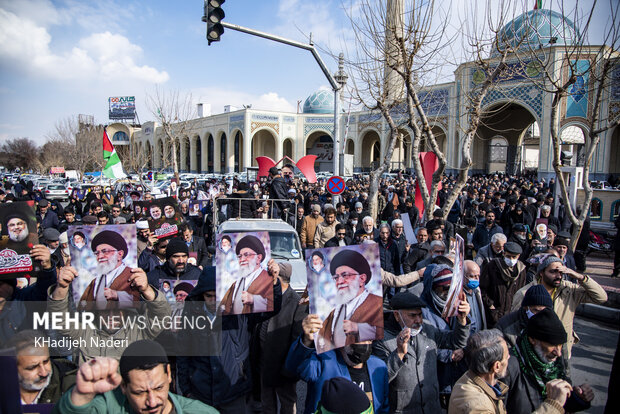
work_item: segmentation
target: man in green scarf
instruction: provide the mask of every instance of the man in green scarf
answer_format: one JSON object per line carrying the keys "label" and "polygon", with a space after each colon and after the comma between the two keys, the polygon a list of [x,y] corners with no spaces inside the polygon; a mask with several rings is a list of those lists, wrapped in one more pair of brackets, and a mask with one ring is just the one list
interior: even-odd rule
{"label": "man in green scarf", "polygon": [[[589,408],[594,395],[590,386],[586,384],[579,386],[572,386],[566,372],[562,356],[562,346],[567,342],[567,333],[557,315],[550,308],[546,308],[529,319],[525,330],[517,340],[515,345],[511,350],[511,356],[508,367],[508,381],[509,391],[506,406],[508,412],[512,414],[547,413],[575,412]],[[557,395],[548,395],[549,383],[556,385],[560,384],[565,392],[564,398],[557,398]]]}

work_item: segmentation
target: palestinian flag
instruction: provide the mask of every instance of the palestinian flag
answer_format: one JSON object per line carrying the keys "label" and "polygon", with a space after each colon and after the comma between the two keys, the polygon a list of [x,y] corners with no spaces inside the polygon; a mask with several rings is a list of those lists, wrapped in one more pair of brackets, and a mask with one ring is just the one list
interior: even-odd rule
{"label": "palestinian flag", "polygon": [[109,178],[124,178],[127,176],[123,171],[121,162],[119,157],[107,134],[106,130],[104,128],[103,137],[103,158],[106,164],[103,170],[103,175]]}

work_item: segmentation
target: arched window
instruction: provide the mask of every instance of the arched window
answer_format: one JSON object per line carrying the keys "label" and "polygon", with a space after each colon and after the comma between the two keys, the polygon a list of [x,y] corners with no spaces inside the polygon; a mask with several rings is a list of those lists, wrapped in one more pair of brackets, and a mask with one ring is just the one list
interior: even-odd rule
{"label": "arched window", "polygon": [[113,141],[129,141],[129,139],[126,133],[122,131],[117,131],[113,136]]}
{"label": "arched window", "polygon": [[591,203],[590,210],[590,218],[591,220],[600,221],[602,220],[602,213],[603,205],[601,200],[597,198],[593,198]]}
{"label": "arched window", "polygon": [[617,218],[619,214],[620,216],[620,199],[614,201],[611,206],[610,221],[610,222],[614,223]]}

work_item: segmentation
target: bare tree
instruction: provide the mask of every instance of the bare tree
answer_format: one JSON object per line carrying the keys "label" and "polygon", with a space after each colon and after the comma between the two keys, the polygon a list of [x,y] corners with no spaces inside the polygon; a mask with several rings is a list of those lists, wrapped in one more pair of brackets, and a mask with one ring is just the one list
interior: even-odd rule
{"label": "bare tree", "polygon": [[[570,41],[546,50],[538,50],[530,44],[521,55],[524,59],[535,59],[542,71],[542,80],[536,82],[537,86],[553,96],[549,128],[553,150],[553,166],[560,188],[560,195],[564,202],[565,212],[572,225],[571,249],[575,249],[584,223],[589,213],[593,192],[589,179],[593,158],[599,146],[602,134],[620,124],[620,117],[610,118],[602,110],[603,98],[609,95],[612,81],[612,72],[620,63],[620,54],[618,50],[620,43],[620,4],[613,1],[603,3],[609,6],[609,20],[605,26],[603,43],[592,47],[588,40],[588,34],[597,5],[596,0],[591,7],[581,14],[578,7],[569,10],[562,0],[558,4],[561,14],[579,25],[576,31],[565,19],[559,31],[572,35]],[[568,178],[564,171],[561,156],[563,141],[560,130],[562,121],[566,116],[565,109],[568,99],[577,96],[581,99],[587,99],[588,112],[583,119],[587,130],[584,139],[585,151],[582,181],[584,196],[579,206],[573,206],[570,201]],[[544,36],[549,34],[538,33],[538,27],[527,20],[529,32]]]}
{"label": "bare tree", "polygon": [[[179,178],[178,153],[183,139],[187,134],[190,127],[189,121],[196,116],[195,109],[192,103],[192,98],[191,94],[181,95],[179,91],[174,91],[164,92],[157,87],[152,95],[147,95],[147,104],[151,113],[160,125],[164,138],[164,154],[161,155],[164,160],[164,166],[171,165],[177,183],[180,182]],[[166,148],[170,148],[170,161],[166,155]]]}
{"label": "bare tree", "polygon": [[[425,216],[430,218],[436,204],[441,183],[447,167],[447,158],[440,147],[432,130],[433,118],[427,113],[424,97],[432,98],[432,88],[423,85],[436,83],[441,66],[451,62],[445,61],[444,50],[456,40],[447,34],[451,11],[439,8],[434,1],[412,0],[399,2],[388,0],[387,4],[368,0],[356,3],[356,14],[349,15],[356,41],[352,59],[347,62],[353,84],[352,93],[355,100],[369,110],[380,112],[390,131],[389,138],[382,162],[371,174],[370,194],[372,214],[375,214],[379,179],[389,166],[396,143],[401,139],[403,129],[412,132],[412,159],[423,202]],[[445,217],[465,185],[472,165],[471,149],[473,140],[481,121],[481,104],[488,91],[496,85],[499,78],[509,69],[505,62],[508,55],[514,51],[511,47],[500,47],[497,37],[506,16],[507,5],[502,1],[496,17],[491,16],[491,3],[487,4],[484,33],[474,30],[468,39],[471,52],[484,75],[484,79],[468,96],[468,125],[463,128],[463,138],[459,143],[461,163],[457,168],[459,172],[457,182],[444,205],[443,212]],[[439,167],[435,172],[428,188],[419,157],[423,145],[428,146],[437,156]],[[492,60],[486,58],[491,47],[495,47],[498,56]]]}
{"label": "bare tree", "polygon": [[10,169],[20,168],[22,170],[30,170],[28,169],[41,170],[41,165],[38,159],[39,153],[39,149],[34,141],[28,138],[14,138],[6,141],[0,149],[0,158],[2,165]]}

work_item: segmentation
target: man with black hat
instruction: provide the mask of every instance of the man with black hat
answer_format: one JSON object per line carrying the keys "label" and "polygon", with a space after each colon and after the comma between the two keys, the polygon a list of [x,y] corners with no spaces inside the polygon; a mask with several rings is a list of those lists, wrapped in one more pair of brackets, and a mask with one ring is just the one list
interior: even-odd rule
{"label": "man with black hat", "polygon": [[356,414],[370,414],[374,412],[368,395],[354,382],[342,377],[334,377],[323,383],[320,400],[317,409],[316,414],[346,413]]}
{"label": "man with black hat", "polygon": [[[526,330],[517,340],[516,346],[512,348],[508,368],[507,384],[509,389],[506,405],[507,411],[513,414],[528,414],[538,410],[542,412],[575,412],[589,408],[594,395],[592,389],[586,383],[579,386],[572,387],[567,378],[563,361],[561,357],[563,344],[567,341],[567,334],[559,318],[551,309],[545,308],[528,320]],[[549,383],[557,385],[561,384],[564,392],[557,395],[549,395]]]}
{"label": "man with black hat", "polygon": [[76,384],[69,392],[65,393],[55,408],[55,413],[86,413],[135,414],[145,412],[160,414],[177,413],[201,413],[214,414],[218,411],[201,402],[180,396],[169,391],[172,378],[167,356],[165,350],[156,342],[149,340],[141,340],[133,343],[124,351],[119,363],[116,359],[102,357],[94,359],[88,363],[81,365],[78,371]]}
{"label": "man with black hat", "polygon": [[563,262],[566,267],[576,272],[576,265],[575,260],[573,255],[570,251],[571,239],[571,234],[565,231],[559,232],[557,237],[554,241],[554,245],[553,249],[557,251],[560,258]]}
{"label": "man with black hat", "polygon": [[470,309],[467,301],[459,301],[457,321],[453,331],[443,331],[424,321],[421,309],[426,307],[426,303],[409,290],[395,294],[390,301],[390,307],[394,313],[386,320],[385,334],[383,339],[375,342],[373,352],[387,364],[390,381],[390,412],[414,413],[412,412],[433,413],[441,412],[437,370],[437,352],[438,348],[449,349],[461,349],[465,347],[469,333],[469,326],[467,318]]}
{"label": "man with black hat", "polygon": [[550,295],[542,285],[532,285],[526,292],[520,308],[505,315],[499,320],[495,327],[501,331],[510,348],[515,346],[517,338],[526,327],[528,320],[537,313],[546,308],[553,309],[553,303]]}
{"label": "man with black hat", "polygon": [[[597,282],[587,276],[583,275],[564,266],[562,260],[555,256],[549,256],[538,266],[536,279],[516,292],[512,301],[512,311],[520,307],[525,294],[530,287],[539,284],[545,288],[552,298],[553,304],[553,309],[561,320],[569,336],[565,349],[568,358],[570,358],[572,345],[580,340],[573,329],[573,322],[576,310],[579,304],[586,303],[602,304],[607,301],[607,293]],[[575,283],[564,279],[565,274],[578,281]]]}
{"label": "man with black hat", "polygon": [[197,281],[201,272],[199,268],[191,264],[187,263],[189,253],[187,245],[183,239],[175,237],[169,240],[165,250],[165,262],[147,273],[148,278],[151,285],[161,288],[161,282],[164,280],[188,280]]}
{"label": "man with black hat", "polygon": [[362,254],[353,250],[343,250],[336,254],[330,262],[330,271],[336,287],[336,296],[337,306],[330,313],[323,323],[317,343],[320,352],[367,340],[372,340],[383,335],[383,316],[381,311],[383,300],[381,296],[372,294],[365,288],[372,276],[370,265]]}
{"label": "man with black hat", "polygon": [[516,223],[512,228],[508,241],[518,243],[524,252],[528,249],[527,229],[524,224],[520,223]]}
{"label": "man with black hat", "polygon": [[57,229],[59,225],[59,220],[57,214],[53,211],[49,211],[49,201],[45,199],[41,199],[38,204],[39,209],[38,216],[40,219],[40,225],[41,229],[44,229],[52,227]]}
{"label": "man with black hat", "polygon": [[64,262],[59,248],[60,242],[59,240],[60,234],[55,228],[45,228],[42,234],[41,243],[46,245],[49,250],[53,260],[56,267],[60,267],[64,266]]}
{"label": "man with black hat", "polygon": [[89,284],[81,297],[81,301],[95,301],[99,307],[104,307],[108,301],[117,301],[128,305],[128,302],[138,301],[141,293],[131,287],[129,280],[132,273],[130,268],[123,263],[123,259],[128,255],[128,247],[126,242],[122,235],[112,230],[102,230],[93,237],[91,244],[91,248],[97,260],[98,265],[95,271],[96,276]]}
{"label": "man with black hat", "polygon": [[224,296],[221,303],[222,314],[227,315],[234,314],[264,312],[268,312],[273,310],[273,279],[266,270],[260,267],[265,258],[265,249],[262,243],[256,236],[250,235],[246,235],[237,242],[235,250],[239,261],[238,279],[233,283]]}
{"label": "man with black hat", "polygon": [[487,317],[488,326],[494,326],[501,317],[510,311],[512,304],[512,298],[517,291],[526,284],[526,266],[519,260],[522,250],[520,246],[513,242],[507,242],[504,246],[504,253],[502,259],[498,258],[492,260],[487,265],[483,267],[480,279],[480,287]]}

